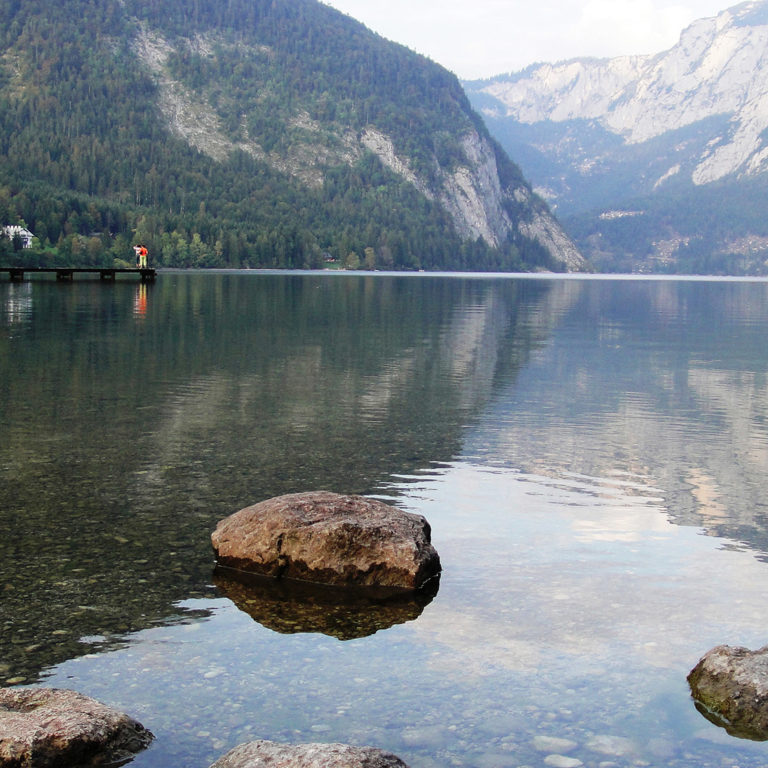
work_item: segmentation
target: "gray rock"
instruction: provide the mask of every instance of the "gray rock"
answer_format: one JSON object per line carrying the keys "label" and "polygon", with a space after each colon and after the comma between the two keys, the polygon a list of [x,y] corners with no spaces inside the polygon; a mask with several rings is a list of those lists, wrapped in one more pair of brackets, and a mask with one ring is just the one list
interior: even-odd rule
{"label": "gray rock", "polygon": [[553,768],[579,768],[583,765],[582,761],[577,758],[568,757],[563,755],[553,754],[544,758],[544,762],[547,766],[551,766]]}
{"label": "gray rock", "polygon": [[694,700],[700,712],[707,718],[726,729],[731,735],[758,740],[768,740],[768,646],[756,651],[744,648],[722,645],[714,648],[704,655],[687,677]]}
{"label": "gray rock", "polygon": [[536,750],[542,752],[563,754],[571,751],[578,746],[577,742],[568,739],[543,735],[536,735],[533,740],[533,745]]}
{"label": "gray rock", "polygon": [[48,768],[124,761],[147,746],[154,737],[142,725],[127,715],[72,690],[48,688],[1,688],[0,693],[0,768]]}
{"label": "gray rock", "polygon": [[406,764],[393,754],[369,747],[355,747],[343,744],[312,744],[289,745],[266,741],[255,741],[238,746],[216,761],[210,768],[309,768],[409,768]]}
{"label": "gray rock", "polygon": [[431,531],[426,519],[372,499],[320,491],[276,497],[246,508],[219,522],[211,538],[219,565],[246,572],[337,585],[358,585],[418,589],[441,571],[439,557],[431,542]]}
{"label": "gray rock", "polygon": [[587,748],[596,752],[610,756],[623,756],[633,752],[634,746],[632,741],[624,737],[609,735],[601,735],[597,734],[590,738],[586,744]]}

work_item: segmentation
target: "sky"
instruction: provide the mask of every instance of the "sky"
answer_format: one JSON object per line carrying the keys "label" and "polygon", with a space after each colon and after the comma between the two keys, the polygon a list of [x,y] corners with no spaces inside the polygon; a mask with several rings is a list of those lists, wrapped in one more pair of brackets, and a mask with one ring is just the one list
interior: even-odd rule
{"label": "sky", "polygon": [[385,37],[427,56],[467,81],[518,71],[535,62],[553,62],[576,57],[609,57],[632,54],[656,54],[675,46],[682,30],[693,21],[714,15],[737,4],[738,0],[374,0],[323,0],[329,5],[351,16]]}

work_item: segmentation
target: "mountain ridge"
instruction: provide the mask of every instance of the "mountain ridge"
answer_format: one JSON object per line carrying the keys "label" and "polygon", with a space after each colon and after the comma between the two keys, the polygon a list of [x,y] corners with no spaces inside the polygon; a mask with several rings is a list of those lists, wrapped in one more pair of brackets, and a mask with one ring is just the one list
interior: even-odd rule
{"label": "mountain ridge", "polygon": [[[561,122],[571,119],[593,119],[629,143],[642,143],[669,131],[680,129],[714,115],[730,115],[737,125],[737,130],[698,167],[694,183],[704,183],[743,169],[746,173],[765,172],[768,152],[765,145],[756,146],[759,135],[768,125],[768,82],[754,75],[768,70],[768,16],[758,27],[744,23],[758,11],[768,11],[766,2],[745,2],[710,18],[698,20],[684,30],[677,45],[668,51],[650,56],[629,56],[610,59],[576,59],[556,64],[543,64],[532,67],[512,82],[494,78],[481,91],[496,98],[509,116],[528,124],[546,120]],[[745,141],[755,148],[745,157]]]}
{"label": "mountain ridge", "polygon": [[[210,0],[104,0],[70,0],[54,5],[48,0],[0,0],[0,11],[7,20],[0,51],[0,121],[10,132],[0,154],[0,185],[5,184],[6,218],[21,217],[40,238],[57,244],[69,257],[91,246],[94,253],[126,257],[129,239],[146,239],[159,262],[174,266],[317,266],[328,254],[352,265],[365,261],[367,267],[445,269],[584,268],[582,256],[473,112],[455,76],[428,60],[378,36],[348,17],[314,0],[234,0],[222,5]],[[49,208],[76,208],[60,222],[48,214]],[[89,231],[106,232],[120,243],[87,239]],[[82,209],[91,206],[91,222],[83,223]],[[17,204],[20,194],[34,204]]]}
{"label": "mountain ridge", "polygon": [[[586,217],[638,210],[644,215],[661,203],[660,195],[669,195],[668,221],[673,221],[681,195],[711,197],[710,190],[721,184],[724,195],[741,195],[739,189],[749,179],[753,189],[768,185],[768,2],[745,2],[687,26],[675,47],[659,54],[608,59],[575,59],[552,64],[535,64],[522,72],[463,84],[473,104],[483,115],[490,128],[508,152],[513,152],[536,189],[556,208],[588,258],[596,258],[598,236],[609,231],[597,224],[590,231]],[[645,269],[657,259],[674,268],[667,257],[662,258],[663,242],[677,241],[677,250],[688,251],[698,237],[681,221],[661,226],[654,212],[654,231],[632,255]],[[752,259],[748,265],[738,259],[733,244],[747,235],[765,236],[764,230],[752,232],[756,211],[740,232],[736,227],[718,244],[719,269],[762,270],[765,257]],[[576,225],[568,224],[569,218],[578,218]]]}

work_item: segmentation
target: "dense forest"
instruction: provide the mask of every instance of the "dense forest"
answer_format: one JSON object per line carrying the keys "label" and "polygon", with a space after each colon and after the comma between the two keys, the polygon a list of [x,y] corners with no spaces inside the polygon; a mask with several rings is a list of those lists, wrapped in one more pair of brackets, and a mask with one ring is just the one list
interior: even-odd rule
{"label": "dense forest", "polygon": [[[391,136],[397,150],[423,178],[464,159],[459,137],[469,126],[487,136],[487,130],[471,109],[456,77],[430,61],[381,38],[349,18],[313,0],[0,0],[0,219],[0,224],[23,224],[36,235],[32,250],[0,237],[0,262],[106,265],[133,261],[132,244],[146,243],[153,265],[180,267],[318,267],[330,261],[349,267],[412,269],[516,269],[550,265],[545,249],[519,236],[494,249],[482,241],[461,240],[446,209],[387,168],[372,152],[341,163],[345,133],[372,125]],[[158,107],[159,83],[136,53],[136,36],[149,29],[174,43],[166,64],[171,77],[200,98],[234,148],[246,137],[258,143],[263,156],[236,148],[224,158],[213,158],[170,130]],[[322,182],[309,185],[264,159],[267,155],[290,160],[291,152],[303,143],[328,162],[318,161]],[[520,170],[498,151],[503,185],[521,182]],[[314,128],[309,132],[297,115]],[[204,38],[206,46],[189,43]]]}
{"label": "dense forest", "polygon": [[763,175],[750,178],[726,179],[699,187],[625,199],[619,207],[632,215],[612,218],[599,215],[599,209],[562,217],[564,225],[589,258],[595,270],[610,272],[646,272],[676,274],[749,275],[768,276],[768,219],[763,215],[768,194],[768,181]]}

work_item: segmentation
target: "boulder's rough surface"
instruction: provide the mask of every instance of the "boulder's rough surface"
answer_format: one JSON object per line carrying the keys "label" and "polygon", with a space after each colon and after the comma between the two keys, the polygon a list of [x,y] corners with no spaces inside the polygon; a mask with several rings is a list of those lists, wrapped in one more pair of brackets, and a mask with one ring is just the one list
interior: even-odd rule
{"label": "boulder's rough surface", "polygon": [[687,677],[695,701],[700,711],[711,720],[722,726],[732,735],[757,740],[768,740],[768,646],[756,651],[740,647],[720,645],[706,653]]}
{"label": "boulder's rough surface", "polygon": [[238,746],[216,761],[210,768],[296,768],[408,768],[406,764],[393,754],[369,747],[355,747],[343,744],[302,744],[293,746],[267,741],[255,741]]}
{"label": "boulder's rough surface", "polygon": [[102,764],[106,762],[116,763],[127,759],[148,746],[153,737],[142,725],[127,715],[72,690],[49,688],[34,688],[30,689],[4,688],[0,690],[0,768],[53,768]]}
{"label": "boulder's rough surface", "polygon": [[220,522],[211,536],[219,565],[247,572],[336,585],[358,585],[418,589],[441,571],[439,557],[431,542],[431,529],[424,517],[405,512],[382,502],[361,497],[319,491],[276,497],[243,509]]}

